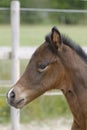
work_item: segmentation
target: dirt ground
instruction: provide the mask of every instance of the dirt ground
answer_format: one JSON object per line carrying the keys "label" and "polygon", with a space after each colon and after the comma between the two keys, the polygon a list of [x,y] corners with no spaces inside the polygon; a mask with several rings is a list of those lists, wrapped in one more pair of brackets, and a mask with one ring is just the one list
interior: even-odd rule
{"label": "dirt ground", "polygon": [[[71,124],[72,120],[70,119],[57,119],[53,120],[46,120],[42,122],[43,121],[34,121],[29,124],[21,124],[20,126],[20,130],[70,130],[71,126]],[[11,125],[0,125],[0,130],[11,130]]]}

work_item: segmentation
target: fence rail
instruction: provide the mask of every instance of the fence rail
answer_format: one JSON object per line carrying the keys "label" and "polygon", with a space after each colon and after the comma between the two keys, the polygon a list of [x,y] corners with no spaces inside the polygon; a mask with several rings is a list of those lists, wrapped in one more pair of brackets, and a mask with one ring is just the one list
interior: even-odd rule
{"label": "fence rail", "polygon": [[26,11],[39,12],[49,12],[53,13],[51,12],[60,13],[87,13],[87,10],[81,10],[77,9],[79,10],[73,9],[52,9],[48,8],[50,9],[44,8],[46,9],[38,8],[23,8],[19,9],[22,11]]}
{"label": "fence rail", "polygon": [[[43,8],[20,8],[20,11],[27,12],[25,11],[34,12],[47,12],[51,13],[49,12],[53,13],[51,12],[58,13],[87,13],[87,10],[85,8],[84,10],[80,9],[59,9],[45,8],[41,9]],[[9,10],[10,12],[10,8],[2,7],[0,7],[0,11],[8,11]]]}
{"label": "fence rail", "polygon": [[[18,49],[17,58],[20,59],[30,59],[31,56],[36,49],[38,47],[32,47],[24,46],[26,47],[21,47]],[[11,47],[7,47],[3,46],[5,47],[0,47],[0,59],[11,59],[12,57],[12,52]],[[82,47],[82,48],[87,54],[87,47]]]}
{"label": "fence rail", "polygon": [[[18,49],[17,58],[20,59],[29,59],[30,58],[32,54],[35,50],[37,47],[21,47]],[[4,47],[0,47],[0,59],[11,59],[12,57],[12,52],[11,47],[7,47],[3,46]]]}

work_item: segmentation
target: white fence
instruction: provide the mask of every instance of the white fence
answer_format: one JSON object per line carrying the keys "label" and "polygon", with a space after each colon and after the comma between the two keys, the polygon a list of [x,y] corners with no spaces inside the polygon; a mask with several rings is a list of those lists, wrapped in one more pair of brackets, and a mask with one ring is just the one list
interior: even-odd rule
{"label": "white fence", "polygon": [[[12,46],[10,47],[0,47],[0,59],[11,59],[12,61],[12,75],[11,84],[14,84],[17,80],[19,78],[20,72],[20,59],[29,59],[34,51],[35,51],[36,47],[26,48],[28,47],[19,47],[20,40],[19,36],[20,38],[20,32],[19,34],[20,26],[20,10],[22,11],[24,10],[27,11],[25,10],[32,11],[38,11],[55,12],[64,12],[69,13],[67,12],[71,13],[69,12],[78,13],[87,13],[87,10],[62,10],[58,10],[50,9],[52,10],[46,9],[26,9],[22,8],[20,9],[20,4],[18,0],[17,2],[16,0],[11,2],[11,31],[12,37],[11,35],[12,39]],[[19,110],[12,107],[11,110],[11,116],[12,130],[20,130],[20,124],[19,122],[20,118],[20,114]],[[50,95],[54,95],[59,93],[50,93]],[[86,47],[84,48],[83,48],[87,53],[87,47]],[[8,8],[2,8],[3,11],[3,9],[8,10]],[[2,82],[1,80],[0,82]]]}

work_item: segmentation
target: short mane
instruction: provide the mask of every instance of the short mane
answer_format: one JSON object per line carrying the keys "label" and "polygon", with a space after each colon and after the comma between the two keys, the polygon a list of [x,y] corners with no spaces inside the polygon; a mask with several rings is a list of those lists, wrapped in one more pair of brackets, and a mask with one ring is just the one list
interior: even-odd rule
{"label": "short mane", "polygon": [[63,43],[73,49],[83,60],[87,62],[87,55],[81,47],[68,37],[64,35],[62,35],[62,39]]}
{"label": "short mane", "polygon": [[[72,40],[67,36],[66,36],[63,34],[61,34],[62,39],[63,43],[64,44],[68,46],[74,50],[86,63],[87,61],[87,55],[81,47]],[[45,39],[47,42],[51,42],[51,34],[47,35]]]}

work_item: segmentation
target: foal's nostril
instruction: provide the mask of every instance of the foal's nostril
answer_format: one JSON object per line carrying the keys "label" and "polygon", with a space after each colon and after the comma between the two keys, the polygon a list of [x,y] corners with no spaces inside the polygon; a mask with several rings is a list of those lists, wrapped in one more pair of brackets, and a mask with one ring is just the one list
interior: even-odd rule
{"label": "foal's nostril", "polygon": [[15,98],[15,94],[13,90],[10,94],[10,98],[13,99]]}

